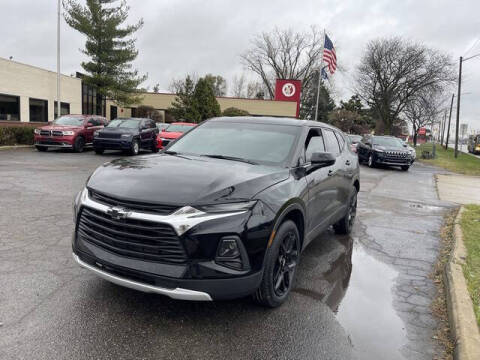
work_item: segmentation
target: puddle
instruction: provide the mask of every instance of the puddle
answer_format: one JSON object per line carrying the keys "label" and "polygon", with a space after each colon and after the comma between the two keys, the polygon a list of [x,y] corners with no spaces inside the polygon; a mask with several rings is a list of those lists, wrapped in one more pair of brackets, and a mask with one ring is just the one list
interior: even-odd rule
{"label": "puddle", "polygon": [[352,254],[352,261],[353,267],[348,290],[338,308],[337,319],[349,335],[353,345],[356,358],[361,359],[405,359],[399,351],[406,342],[406,333],[403,322],[396,312],[393,307],[393,300],[392,287],[398,274],[394,269],[367,254],[361,244],[355,244]]}

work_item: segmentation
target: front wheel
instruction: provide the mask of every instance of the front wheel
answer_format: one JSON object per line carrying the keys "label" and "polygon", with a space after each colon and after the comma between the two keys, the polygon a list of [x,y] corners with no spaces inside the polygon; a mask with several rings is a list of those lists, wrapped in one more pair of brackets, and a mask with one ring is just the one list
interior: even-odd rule
{"label": "front wheel", "polygon": [[46,152],[48,149],[48,147],[42,146],[36,146],[36,149],[40,152]]}
{"label": "front wheel", "polygon": [[85,141],[83,137],[81,136],[79,136],[75,139],[73,147],[73,151],[79,153],[83,152],[85,144]]}
{"label": "front wheel", "polygon": [[131,146],[130,153],[132,155],[137,155],[139,152],[140,147],[139,142],[138,140],[134,139]]}
{"label": "front wheel", "polygon": [[368,158],[368,166],[371,168],[375,167],[375,163],[373,158],[373,154],[371,152]]}
{"label": "front wheel", "polygon": [[261,284],[254,295],[254,299],[260,304],[272,308],[280,306],[285,301],[293,286],[296,269],[299,260],[300,250],[300,237],[297,227],[293,221],[288,220],[281,224],[274,237],[272,244],[267,250],[267,254],[265,259],[263,276]]}
{"label": "front wheel", "polygon": [[354,224],[356,216],[357,206],[357,189],[353,186],[351,197],[349,203],[348,210],[346,214],[343,218],[333,225],[335,233],[340,234],[350,234]]}

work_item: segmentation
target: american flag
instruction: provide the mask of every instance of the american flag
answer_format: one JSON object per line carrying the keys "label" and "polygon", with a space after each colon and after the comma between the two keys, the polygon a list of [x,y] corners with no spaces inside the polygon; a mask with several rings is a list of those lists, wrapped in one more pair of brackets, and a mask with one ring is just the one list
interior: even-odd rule
{"label": "american flag", "polygon": [[337,63],[335,49],[332,42],[329,37],[325,34],[324,50],[323,55],[323,60],[327,65],[329,71],[332,76],[336,69]]}

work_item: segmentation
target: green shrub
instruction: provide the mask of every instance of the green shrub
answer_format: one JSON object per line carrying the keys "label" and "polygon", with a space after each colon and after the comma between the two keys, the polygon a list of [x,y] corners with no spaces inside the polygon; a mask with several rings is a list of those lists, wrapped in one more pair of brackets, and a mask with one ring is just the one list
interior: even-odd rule
{"label": "green shrub", "polygon": [[0,127],[0,146],[13,145],[32,145],[34,141],[34,128],[30,127],[21,127],[7,126],[5,127]]}
{"label": "green shrub", "polygon": [[244,110],[233,107],[232,107],[225,109],[223,112],[223,116],[233,117],[238,116],[246,116],[250,115],[249,112]]}

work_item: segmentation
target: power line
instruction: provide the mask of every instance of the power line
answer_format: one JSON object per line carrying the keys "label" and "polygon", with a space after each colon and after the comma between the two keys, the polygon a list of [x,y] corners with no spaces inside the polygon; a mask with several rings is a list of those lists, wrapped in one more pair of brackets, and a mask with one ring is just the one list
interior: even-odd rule
{"label": "power line", "polygon": [[475,47],[480,40],[480,37],[477,37],[476,41],[473,44],[464,54],[465,57],[468,53],[469,52]]}

